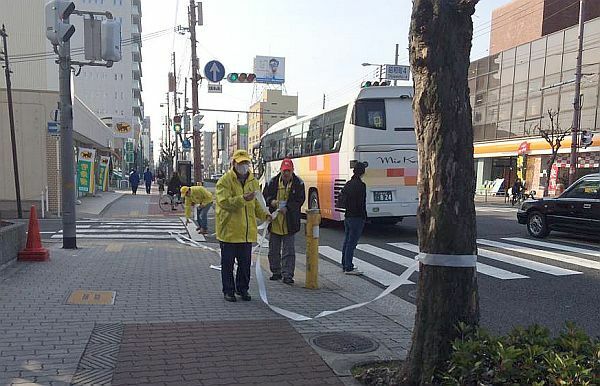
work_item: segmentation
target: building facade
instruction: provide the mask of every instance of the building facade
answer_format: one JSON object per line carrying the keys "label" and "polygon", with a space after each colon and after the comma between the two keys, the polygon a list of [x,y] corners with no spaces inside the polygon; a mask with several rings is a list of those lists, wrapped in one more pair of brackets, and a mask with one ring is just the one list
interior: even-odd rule
{"label": "building facade", "polygon": [[261,136],[274,124],[290,116],[297,115],[298,111],[298,96],[283,95],[281,90],[267,89],[262,92],[260,99],[249,108],[248,121],[248,150],[251,151],[260,141]]}
{"label": "building facade", "polygon": [[[559,158],[550,177],[546,172],[546,166],[551,154],[550,146],[541,138],[538,130],[550,128],[549,111],[556,113],[555,123],[563,129],[572,127],[574,110],[573,106],[575,85],[571,82],[575,77],[578,41],[578,30],[576,25],[472,62],[469,71],[469,83],[473,113],[474,144],[477,174],[477,187],[483,186],[485,181],[504,179],[504,189],[510,186],[517,176],[522,176],[526,181],[526,187],[539,191],[544,187],[547,178],[551,178],[550,184],[551,190],[558,183],[568,180],[568,161],[571,144],[570,134],[565,138],[559,152]],[[597,132],[600,125],[600,112],[598,100],[600,65],[600,47],[597,42],[600,35],[600,17],[585,23],[583,59],[583,79],[581,85],[582,102],[581,119],[581,129]],[[600,161],[600,136],[596,134],[594,142],[589,148],[579,150],[578,173],[582,175],[598,169]]]}

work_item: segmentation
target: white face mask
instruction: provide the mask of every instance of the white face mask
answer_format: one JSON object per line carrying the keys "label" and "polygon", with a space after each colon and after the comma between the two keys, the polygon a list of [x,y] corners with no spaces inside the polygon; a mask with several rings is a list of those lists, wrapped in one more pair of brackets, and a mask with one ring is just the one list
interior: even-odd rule
{"label": "white face mask", "polygon": [[239,175],[244,175],[248,174],[250,166],[247,164],[236,164],[235,167],[235,169]]}

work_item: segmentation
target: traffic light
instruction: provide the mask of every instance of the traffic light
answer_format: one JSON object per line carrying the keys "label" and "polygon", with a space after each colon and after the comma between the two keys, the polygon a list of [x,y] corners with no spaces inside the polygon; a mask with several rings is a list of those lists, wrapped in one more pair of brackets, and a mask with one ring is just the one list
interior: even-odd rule
{"label": "traffic light", "polygon": [[376,81],[372,82],[370,81],[369,81],[362,82],[361,87],[362,88],[374,87],[385,86],[390,86],[392,82],[388,81],[380,81],[382,82]]}
{"label": "traffic light", "polygon": [[179,115],[175,115],[173,118],[173,128],[175,132],[176,133],[178,134],[182,132],[182,124],[181,126],[182,121],[182,117]]}
{"label": "traffic light", "polygon": [[204,125],[200,122],[204,117],[204,115],[200,114],[195,114],[192,119],[193,131],[200,131]]}
{"label": "traffic light", "polygon": [[69,40],[75,32],[75,27],[65,21],[75,10],[75,3],[71,1],[61,0],[54,0],[48,2],[45,6],[46,30],[46,37],[50,40],[53,45],[58,45]]}
{"label": "traffic light", "polygon": [[581,147],[582,145],[585,149],[593,143],[593,134],[591,131],[587,130],[582,130],[581,133]]}
{"label": "traffic light", "polygon": [[101,26],[101,58],[107,61],[118,62],[122,59],[121,52],[121,23],[113,19],[107,19],[102,21]]}
{"label": "traffic light", "polygon": [[253,73],[232,73],[228,74],[227,79],[230,83],[252,83],[256,80],[256,75]]}

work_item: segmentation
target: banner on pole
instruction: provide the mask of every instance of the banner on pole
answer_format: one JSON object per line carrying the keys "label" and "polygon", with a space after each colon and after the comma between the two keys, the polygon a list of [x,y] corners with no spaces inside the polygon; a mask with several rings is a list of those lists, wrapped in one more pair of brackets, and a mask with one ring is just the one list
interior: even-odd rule
{"label": "banner on pole", "polygon": [[78,154],[77,171],[77,186],[79,192],[94,193],[95,184],[95,177],[94,163],[95,157],[95,150],[87,148],[79,148]]}
{"label": "banner on pole", "polygon": [[100,158],[99,173],[99,185],[101,190],[103,191],[107,191],[108,189],[109,171],[110,157],[106,156],[101,156]]}

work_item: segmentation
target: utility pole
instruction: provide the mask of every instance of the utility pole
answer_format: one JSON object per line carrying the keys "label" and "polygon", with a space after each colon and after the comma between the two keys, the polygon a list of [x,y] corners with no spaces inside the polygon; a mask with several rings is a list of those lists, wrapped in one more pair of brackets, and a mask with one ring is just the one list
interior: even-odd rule
{"label": "utility pole", "polygon": [[[195,27],[197,23],[196,6],[195,0],[190,0],[189,11],[189,27],[191,47],[192,75],[192,116],[193,116],[199,113],[198,107],[198,94],[199,72],[199,65],[196,48],[197,44]],[[193,129],[194,169],[194,180],[200,183],[203,179],[202,166],[201,136],[199,130]]]}
{"label": "utility pole", "polygon": [[578,137],[581,121],[581,96],[582,60],[584,24],[585,18],[585,0],[580,0],[579,21],[578,51],[575,81],[575,92],[573,106],[574,104],[572,137],[569,174],[569,185],[574,184],[576,177],[576,173],[578,158]]}
{"label": "utility pole", "polygon": [[[172,53],[173,73],[174,83],[175,85],[175,89],[173,93],[174,105],[174,115],[178,115],[178,105],[177,84],[176,63],[176,59],[175,52]],[[177,169],[177,161],[179,157],[178,150],[178,143],[177,134],[175,133],[175,147],[174,168],[175,172]]]}
{"label": "utility pole", "polygon": [[322,105],[323,110],[325,109],[326,101],[326,94],[323,94],[323,107]]}
{"label": "utility pole", "polygon": [[[62,184],[62,203],[63,249],[77,249],[76,236],[76,211],[75,204],[76,200],[75,193],[75,165],[73,141],[73,120],[71,86],[71,70],[70,41],[67,41],[58,46],[59,62],[60,129],[61,146]],[[69,23],[69,17],[64,22]]]}
{"label": "utility pole", "polygon": [[15,186],[15,191],[16,197],[18,218],[20,219],[23,217],[22,212],[22,208],[20,190],[19,171],[18,166],[15,131],[14,117],[11,85],[9,59],[7,45],[7,38],[8,36],[4,24],[3,25],[0,31],[3,41],[3,49],[5,73],[6,79],[7,97],[9,117],[12,151],[12,152]]}
{"label": "utility pole", "polygon": [[[399,44],[396,44],[395,47],[395,59],[394,64],[397,65],[398,65],[399,53]],[[394,80],[394,86],[397,86],[397,80]]]}

